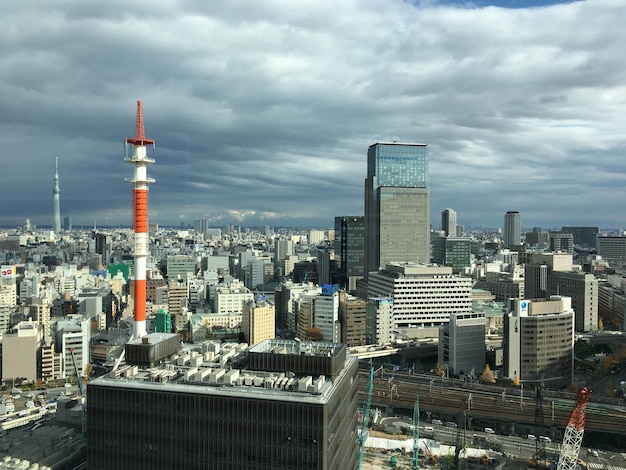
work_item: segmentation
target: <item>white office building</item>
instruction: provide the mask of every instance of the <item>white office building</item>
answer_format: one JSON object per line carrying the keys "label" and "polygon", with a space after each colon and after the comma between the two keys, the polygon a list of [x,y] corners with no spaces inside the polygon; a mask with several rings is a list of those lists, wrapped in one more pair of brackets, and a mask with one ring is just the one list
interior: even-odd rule
{"label": "white office building", "polygon": [[393,298],[393,330],[401,338],[437,338],[440,326],[448,323],[451,314],[472,313],[471,291],[473,282],[471,278],[452,275],[452,267],[445,267],[407,263],[405,264],[387,264],[386,269],[370,274],[368,285],[368,299],[389,297]]}

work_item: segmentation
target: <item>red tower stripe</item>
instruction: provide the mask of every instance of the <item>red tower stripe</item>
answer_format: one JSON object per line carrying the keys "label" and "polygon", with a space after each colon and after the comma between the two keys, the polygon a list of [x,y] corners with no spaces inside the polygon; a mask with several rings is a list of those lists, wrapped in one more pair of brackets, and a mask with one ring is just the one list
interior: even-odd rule
{"label": "red tower stripe", "polygon": [[136,233],[148,233],[148,190],[144,190],[136,189],[134,192],[134,229]]}
{"label": "red tower stripe", "polygon": [[136,279],[134,286],[134,299],[135,303],[134,310],[134,321],[146,321],[146,279]]}

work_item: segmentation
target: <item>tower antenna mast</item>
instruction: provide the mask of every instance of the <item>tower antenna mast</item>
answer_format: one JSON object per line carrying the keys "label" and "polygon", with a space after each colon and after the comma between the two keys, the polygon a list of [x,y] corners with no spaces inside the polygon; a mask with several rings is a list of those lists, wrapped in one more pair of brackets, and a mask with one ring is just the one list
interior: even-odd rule
{"label": "tower antenna mast", "polygon": [[133,298],[134,302],[134,317],[135,325],[134,338],[146,336],[146,280],[147,258],[149,254],[148,217],[148,185],[156,181],[147,175],[147,165],[155,163],[155,159],[146,157],[146,145],[154,145],[154,140],[145,138],[142,107],[142,102],[138,99],[135,130],[135,137],[125,139],[125,144],[133,145],[133,154],[125,158],[126,162],[132,164],[134,168],[134,176],[125,180],[133,184],[133,213],[135,278]]}

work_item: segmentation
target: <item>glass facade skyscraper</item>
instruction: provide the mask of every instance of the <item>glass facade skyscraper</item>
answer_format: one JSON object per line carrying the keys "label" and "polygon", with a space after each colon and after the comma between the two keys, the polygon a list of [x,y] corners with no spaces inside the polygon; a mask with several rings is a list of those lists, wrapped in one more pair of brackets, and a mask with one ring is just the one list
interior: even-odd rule
{"label": "glass facade skyscraper", "polygon": [[405,262],[426,263],[430,262],[430,205],[428,159],[428,147],[424,144],[394,143],[377,143],[369,146],[368,153],[367,177],[365,181],[365,223],[366,273],[376,271],[390,262]]}
{"label": "glass facade skyscraper", "polygon": [[363,278],[365,274],[365,270],[364,255],[365,251],[364,236],[365,229],[363,216],[341,216],[335,218],[335,258],[339,272],[340,286],[352,292],[356,289],[356,280]]}

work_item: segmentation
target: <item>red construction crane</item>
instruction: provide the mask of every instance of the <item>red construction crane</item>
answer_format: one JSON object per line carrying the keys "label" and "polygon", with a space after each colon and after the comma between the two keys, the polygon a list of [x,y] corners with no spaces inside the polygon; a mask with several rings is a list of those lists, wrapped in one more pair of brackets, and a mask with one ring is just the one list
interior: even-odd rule
{"label": "red construction crane", "polygon": [[591,394],[591,390],[585,386],[578,392],[576,404],[573,409],[564,434],[563,442],[557,468],[557,470],[575,470],[578,461],[578,457],[583,437],[584,431],[586,404]]}

